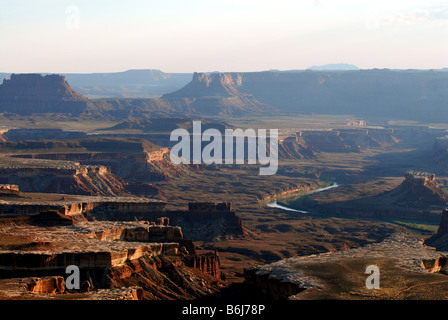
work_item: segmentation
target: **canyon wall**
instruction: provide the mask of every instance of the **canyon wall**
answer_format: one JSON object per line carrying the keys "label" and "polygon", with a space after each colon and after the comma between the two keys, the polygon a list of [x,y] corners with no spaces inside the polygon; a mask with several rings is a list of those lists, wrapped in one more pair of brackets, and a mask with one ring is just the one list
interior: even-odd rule
{"label": "canyon wall", "polygon": [[[155,221],[161,217],[167,217],[172,225],[181,226],[184,238],[196,241],[201,241],[222,239],[245,235],[242,219],[233,211],[228,203],[220,204],[190,204],[189,210],[179,210],[175,211],[165,210],[166,203],[161,201],[133,198],[94,198],[89,201],[86,199],[80,202],[72,201],[54,201],[50,203],[31,203],[16,201],[4,201],[0,206],[0,215],[5,217],[32,216],[49,211],[57,211],[64,215],[69,216],[75,219],[85,217],[92,220],[133,221],[137,220],[144,221]],[[178,234],[173,230],[173,235]],[[123,235],[115,235],[119,238]]]}
{"label": "canyon wall", "polygon": [[11,157],[19,158],[52,160],[63,161],[72,161],[77,162],[85,166],[96,167],[105,166],[109,168],[111,173],[124,179],[131,182],[146,182],[163,180],[169,178],[183,175],[189,169],[184,166],[175,166],[169,159],[169,148],[160,148],[159,150],[143,151],[140,153],[106,152],[48,153],[32,153],[11,155]]}
{"label": "canyon wall", "polygon": [[3,166],[0,167],[0,183],[7,184],[15,184],[20,186],[22,192],[27,192],[51,193],[108,196],[120,196],[129,195],[125,188],[122,180],[110,172],[110,169],[104,166],[82,166],[76,165],[65,168],[57,167],[57,162],[55,167],[29,167],[23,166],[17,167],[11,166],[7,167]]}

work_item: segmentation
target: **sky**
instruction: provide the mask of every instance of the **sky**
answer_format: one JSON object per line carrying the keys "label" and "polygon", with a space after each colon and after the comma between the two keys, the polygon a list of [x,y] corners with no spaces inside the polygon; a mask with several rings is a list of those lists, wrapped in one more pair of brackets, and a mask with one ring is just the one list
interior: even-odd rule
{"label": "sky", "polygon": [[349,63],[364,69],[378,68],[409,69],[435,69],[448,67],[448,1],[415,0],[339,0],[276,0],[157,0],[0,0],[0,72],[30,73],[34,72],[63,73],[119,72],[131,69],[157,69],[166,72],[242,72],[272,70],[294,70],[332,63]]}

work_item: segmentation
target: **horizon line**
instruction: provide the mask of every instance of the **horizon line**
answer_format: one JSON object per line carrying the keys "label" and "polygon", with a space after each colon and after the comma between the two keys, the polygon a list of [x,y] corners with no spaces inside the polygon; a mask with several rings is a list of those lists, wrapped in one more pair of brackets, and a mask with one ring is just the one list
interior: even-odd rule
{"label": "horizon line", "polygon": [[105,74],[122,73],[132,71],[154,71],[163,73],[168,74],[188,74],[203,73],[207,74],[218,73],[241,73],[276,72],[289,72],[298,71],[296,72],[304,71],[319,72],[323,71],[330,72],[338,72],[345,71],[349,72],[356,71],[382,70],[401,71],[427,71],[448,70],[448,66],[440,68],[380,68],[378,67],[372,68],[344,69],[321,69],[313,70],[312,68],[321,66],[314,66],[304,69],[274,69],[251,71],[220,71],[216,70],[212,71],[204,71],[182,72],[166,72],[159,69],[144,69],[140,68],[136,69],[128,69],[120,71],[91,72],[10,72],[0,71],[0,73],[7,74],[45,74],[43,75],[57,74],[61,75],[68,74],[77,74],[81,75],[96,74]]}

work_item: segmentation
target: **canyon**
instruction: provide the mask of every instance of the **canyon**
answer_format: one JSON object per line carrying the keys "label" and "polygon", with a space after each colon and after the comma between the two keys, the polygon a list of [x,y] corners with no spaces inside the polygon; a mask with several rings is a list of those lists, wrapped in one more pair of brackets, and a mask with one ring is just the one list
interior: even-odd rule
{"label": "canyon", "polygon": [[[67,198],[63,204],[54,203],[20,203],[18,199],[9,204],[2,201],[0,219],[0,267],[1,271],[0,290],[2,299],[94,299],[188,299],[197,298],[218,291],[225,283],[225,276],[220,267],[219,257],[216,252],[198,252],[193,241],[189,240],[179,226],[171,226],[169,218],[164,216],[163,203],[135,199],[95,198],[84,197],[84,203],[72,203]],[[67,266],[78,266],[83,290],[67,290],[64,285],[65,273]],[[191,204],[191,210],[207,215],[207,210],[216,210],[213,204]],[[3,192],[14,191],[24,196],[33,196],[19,192],[17,186],[7,185],[2,188]],[[140,214],[147,218],[152,211],[155,222],[133,218]],[[99,218],[104,213],[117,215],[115,220],[103,220]],[[223,207],[222,214],[231,206],[227,204]],[[198,214],[191,213],[196,223]],[[217,210],[221,212],[221,206],[217,205]],[[222,233],[226,228],[218,228]]]}
{"label": "canyon", "polygon": [[[403,299],[415,297],[434,298],[444,290],[443,284],[432,292],[431,284],[445,281],[446,187],[446,129],[443,125],[422,123],[444,117],[443,109],[434,109],[445,96],[433,93],[444,86],[446,73],[381,70],[354,70],[341,72],[316,71],[235,73],[201,73],[179,76],[177,87],[161,93],[159,85],[172,76],[156,72],[130,72],[143,77],[135,80],[155,84],[154,90],[137,87],[122,74],[108,76],[92,75],[93,82],[82,84],[87,78],[79,77],[75,82],[82,95],[69,87],[74,77],[51,75],[13,75],[0,86],[0,269],[0,299],[127,299],[164,300],[217,299],[245,297],[276,299]],[[200,121],[204,129],[258,129],[279,128],[279,165],[277,174],[268,178],[258,176],[258,167],[249,165],[175,165],[170,160],[170,131],[181,128],[191,132],[193,121]],[[109,88],[92,88],[96,81],[113,84],[118,78],[126,86],[147,92],[149,97],[130,95],[101,97]],[[364,286],[366,265],[378,265],[386,277],[381,292],[367,291]],[[67,289],[65,269],[68,263],[80,266],[83,286],[80,291]],[[288,211],[266,205],[274,201],[300,211]],[[405,103],[417,111],[403,118],[400,111]],[[335,183],[339,186],[318,193],[312,191]],[[384,93],[374,101],[370,98],[374,91]],[[344,115],[332,115],[331,105]],[[426,108],[423,115],[419,108],[424,99]],[[398,99],[403,104],[391,106]]]}

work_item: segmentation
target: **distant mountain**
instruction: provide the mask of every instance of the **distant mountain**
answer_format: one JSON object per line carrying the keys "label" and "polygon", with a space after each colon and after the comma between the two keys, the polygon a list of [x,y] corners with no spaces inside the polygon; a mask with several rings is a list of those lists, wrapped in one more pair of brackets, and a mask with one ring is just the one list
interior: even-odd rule
{"label": "distant mountain", "polygon": [[[162,117],[244,116],[318,114],[349,115],[370,119],[390,120],[395,119],[425,122],[448,122],[448,72],[437,70],[404,70],[373,69],[369,70],[335,71],[304,70],[300,71],[277,71],[234,73],[194,73],[190,80],[178,89],[159,98],[126,98],[90,99],[72,89],[63,76],[53,75],[44,76],[35,74],[13,75],[0,86],[0,111],[25,115],[36,113],[56,113],[69,116],[80,116],[86,118],[104,118],[117,120]],[[134,76],[140,81],[165,81],[165,73],[153,71],[137,71],[115,76],[124,77],[121,81],[129,83]],[[104,76],[103,83],[110,81],[109,76]],[[105,86],[101,90],[110,88]]]}
{"label": "distant mountain", "polygon": [[[210,108],[214,108],[214,104],[233,98],[233,110],[243,111],[270,110],[261,106],[270,106],[285,114],[308,114],[315,113],[319,114],[350,115],[369,118],[392,119],[401,119],[431,122],[448,121],[448,77],[448,73],[436,70],[404,70],[373,69],[369,70],[337,71],[320,71],[316,70],[294,71],[269,71],[265,72],[194,74],[191,82],[181,89],[163,96],[164,100],[186,98],[208,103]],[[210,101],[213,97],[216,101]]]}
{"label": "distant mountain", "polygon": [[43,76],[39,74],[12,74],[9,79],[4,79],[3,83],[0,87],[0,112],[6,112],[24,115],[30,115],[34,113],[62,113],[74,115],[80,115],[87,107],[88,99],[71,88],[63,76],[55,75],[49,75]]}
{"label": "distant mountain", "polygon": [[251,94],[260,102],[273,106],[281,111],[293,114],[327,114],[344,115],[348,114],[360,117],[388,119],[399,119],[414,120],[426,122],[448,122],[448,73],[435,70],[424,71],[420,70],[410,70],[396,71],[385,69],[372,69],[353,71],[315,71],[279,72],[263,72],[243,73],[241,84],[238,88],[239,92]]}
{"label": "distant mountain", "polygon": [[320,66],[313,66],[309,68],[308,69],[308,70],[327,71],[346,71],[359,70],[361,69],[356,66],[351,64],[338,63],[336,64],[328,64]]}
{"label": "distant mountain", "polygon": [[164,94],[181,88],[191,80],[192,74],[188,73],[165,73],[159,70],[130,70],[122,72],[109,73],[76,74],[70,73],[64,75],[69,83],[78,91],[84,94],[90,98],[150,98],[159,97]]}
{"label": "distant mountain", "polygon": [[[62,74],[74,89],[87,97],[92,99],[99,98],[152,98],[159,97],[165,93],[172,92],[181,88],[191,80],[192,73],[165,73],[159,70],[143,69],[139,70],[128,70],[123,72],[107,73],[70,73]],[[0,73],[0,80],[9,78],[11,74],[7,73]],[[41,75],[49,75],[44,73]]]}

